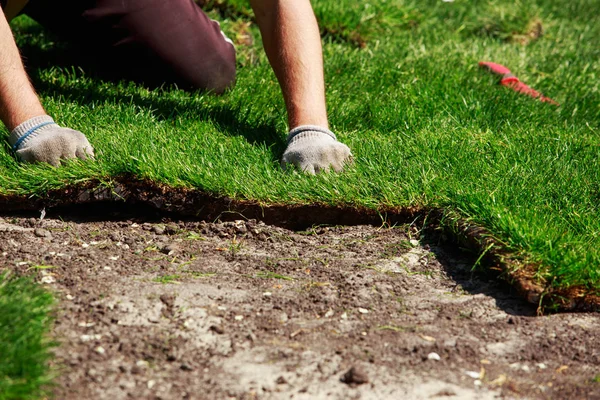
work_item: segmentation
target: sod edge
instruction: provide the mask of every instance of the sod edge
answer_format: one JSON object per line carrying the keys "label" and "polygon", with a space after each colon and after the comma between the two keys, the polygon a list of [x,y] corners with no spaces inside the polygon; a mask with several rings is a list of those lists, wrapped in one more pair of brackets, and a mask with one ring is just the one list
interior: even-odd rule
{"label": "sod edge", "polygon": [[[315,225],[357,225],[392,226],[405,223],[420,224],[424,230],[443,233],[447,241],[453,242],[479,256],[476,265],[497,275],[509,283],[524,300],[538,307],[538,314],[559,311],[600,311],[600,294],[588,288],[577,286],[558,288],[535,277],[539,266],[524,263],[512,253],[484,227],[477,225],[451,210],[415,207],[371,209],[349,205],[309,204],[269,204],[220,196],[199,190],[172,187],[124,175],[114,178],[109,183],[96,180],[49,191],[44,196],[0,195],[0,209],[7,213],[16,213],[55,209],[62,214],[76,214],[83,220],[91,213],[97,221],[112,207],[133,206],[137,213],[148,211],[175,218],[229,221],[242,218],[260,220],[267,224],[294,230],[303,230]],[[90,206],[98,207],[93,213],[88,212]]]}

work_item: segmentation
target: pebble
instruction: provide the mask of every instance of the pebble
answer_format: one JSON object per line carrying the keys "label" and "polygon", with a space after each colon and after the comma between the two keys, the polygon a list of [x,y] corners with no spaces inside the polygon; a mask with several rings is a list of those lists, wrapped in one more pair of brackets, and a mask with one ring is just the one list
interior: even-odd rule
{"label": "pebble", "polygon": [[189,365],[185,363],[183,363],[180,365],[180,369],[184,371],[192,371],[193,369],[194,368]]}
{"label": "pebble", "polygon": [[156,225],[158,226],[154,226],[153,229],[154,233],[156,233],[158,235],[163,235],[165,232],[165,228],[164,226]]}
{"label": "pebble", "polygon": [[101,346],[99,346],[94,349],[98,354],[105,354],[105,349]]}
{"label": "pebble", "polygon": [[364,308],[361,308],[359,307],[358,309],[359,313],[364,314],[370,313],[368,312],[370,311]]}
{"label": "pebble", "polygon": [[340,378],[341,382],[348,384],[354,384],[358,385],[370,382],[369,381],[368,375],[361,369],[359,367],[353,366]]}
{"label": "pebble", "polygon": [[427,359],[431,360],[440,361],[441,359],[441,358],[438,353],[432,352],[428,354]]}
{"label": "pebble", "polygon": [[244,318],[244,316],[242,315],[237,315],[233,318],[237,321],[242,321]]}
{"label": "pebble", "polygon": [[92,335],[83,334],[85,335],[81,335],[80,338],[83,342],[85,342],[93,340],[100,340],[102,336],[101,334],[90,334]]}
{"label": "pebble", "polygon": [[211,325],[209,329],[214,332],[218,334],[223,334],[224,332],[224,330],[222,326],[216,325]]}
{"label": "pebble", "polygon": [[47,238],[52,238],[52,236],[50,232],[44,229],[40,228],[36,228],[34,231],[34,235],[38,237]]}
{"label": "pebble", "polygon": [[465,371],[465,374],[470,377],[474,379],[479,379],[481,374],[477,371]]}
{"label": "pebble", "polygon": [[177,244],[173,243],[172,243],[165,246],[161,249],[161,252],[168,255],[172,255],[173,254],[179,250],[179,246]]}

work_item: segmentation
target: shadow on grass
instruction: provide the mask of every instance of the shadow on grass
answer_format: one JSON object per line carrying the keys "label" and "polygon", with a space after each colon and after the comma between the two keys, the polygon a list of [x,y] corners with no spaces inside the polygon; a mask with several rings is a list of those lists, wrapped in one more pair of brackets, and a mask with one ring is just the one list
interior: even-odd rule
{"label": "shadow on grass", "polygon": [[[284,135],[276,131],[275,125],[264,125],[252,126],[244,120],[242,109],[222,101],[216,105],[211,102],[202,105],[192,104],[165,96],[145,97],[137,93],[125,93],[121,90],[108,91],[100,90],[98,86],[91,85],[81,88],[55,83],[42,78],[40,72],[41,70],[54,67],[83,71],[88,78],[104,82],[111,82],[117,85],[124,82],[132,82],[149,90],[160,92],[178,88],[173,84],[165,84],[143,74],[133,76],[125,71],[118,71],[103,61],[102,57],[79,46],[61,42],[57,37],[50,37],[51,46],[35,40],[30,41],[19,47],[26,62],[28,72],[37,91],[43,95],[62,97],[67,101],[75,103],[83,107],[91,107],[98,103],[106,102],[132,104],[151,113],[159,120],[173,120],[184,114],[196,114],[209,120],[222,132],[231,136],[241,136],[254,145],[264,146],[270,150],[272,161],[278,162],[286,144]],[[26,29],[25,33],[33,37],[47,34],[41,26],[35,25]],[[186,91],[190,97],[207,94],[199,91]]]}

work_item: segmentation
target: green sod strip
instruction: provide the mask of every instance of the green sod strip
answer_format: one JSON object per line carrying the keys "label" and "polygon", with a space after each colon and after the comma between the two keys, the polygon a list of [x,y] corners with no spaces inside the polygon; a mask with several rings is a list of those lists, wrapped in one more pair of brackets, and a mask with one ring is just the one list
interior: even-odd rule
{"label": "green sod strip", "polygon": [[49,394],[48,389],[52,378],[48,371],[47,363],[50,357],[50,348],[54,345],[48,339],[48,335],[52,322],[50,315],[53,303],[53,296],[26,278],[18,278],[10,277],[0,270],[0,400],[19,399],[39,399]]}
{"label": "green sod strip", "polygon": [[[323,35],[327,94],[331,128],[352,150],[356,161],[342,174],[325,174],[314,177],[282,172],[278,161],[285,147],[286,115],[278,85],[262,51],[257,27],[249,22],[247,3],[237,1],[213,1],[209,16],[221,20],[224,31],[234,39],[249,32],[255,39],[252,45],[238,45],[239,68],[236,88],[221,97],[182,92],[173,88],[150,90],[129,82],[113,83],[100,80],[88,67],[76,68],[62,58],[63,45],[25,17],[13,22],[19,44],[25,49],[32,78],[49,113],[62,124],[85,132],[96,150],[96,162],[75,162],[58,169],[18,164],[5,146],[0,155],[0,195],[43,195],[46,191],[92,180],[107,182],[124,173],[163,184],[197,189],[221,196],[272,203],[314,203],[364,206],[372,208],[420,206],[446,208],[488,229],[512,254],[539,268],[538,277],[561,289],[579,285],[592,291],[600,290],[599,132],[600,112],[600,24],[595,11],[600,1],[563,2],[556,0],[539,0],[531,2],[483,1],[371,1],[367,3],[326,0],[313,2]],[[562,104],[558,109],[497,85],[498,78],[478,68],[478,61],[492,61],[507,65],[521,80]]]}

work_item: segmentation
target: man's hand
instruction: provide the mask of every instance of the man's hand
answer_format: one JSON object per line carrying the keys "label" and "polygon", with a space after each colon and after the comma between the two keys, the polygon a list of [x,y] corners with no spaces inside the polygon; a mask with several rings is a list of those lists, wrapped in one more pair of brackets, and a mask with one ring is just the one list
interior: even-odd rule
{"label": "man's hand", "polygon": [[288,165],[294,165],[303,171],[312,174],[322,171],[327,171],[332,167],[336,172],[340,172],[345,164],[351,161],[352,155],[350,149],[345,145],[337,141],[335,136],[330,130],[316,126],[307,125],[298,127],[290,131],[288,135],[288,145],[282,157],[282,165],[284,168]]}
{"label": "man's hand", "polygon": [[76,158],[83,159],[94,158],[93,148],[85,136],[81,132],[58,126],[50,116],[44,115],[45,116],[34,117],[19,125],[12,131],[9,137],[9,142],[18,157],[23,161],[32,163],[39,162],[44,162],[56,166],[60,165],[61,160]]}

